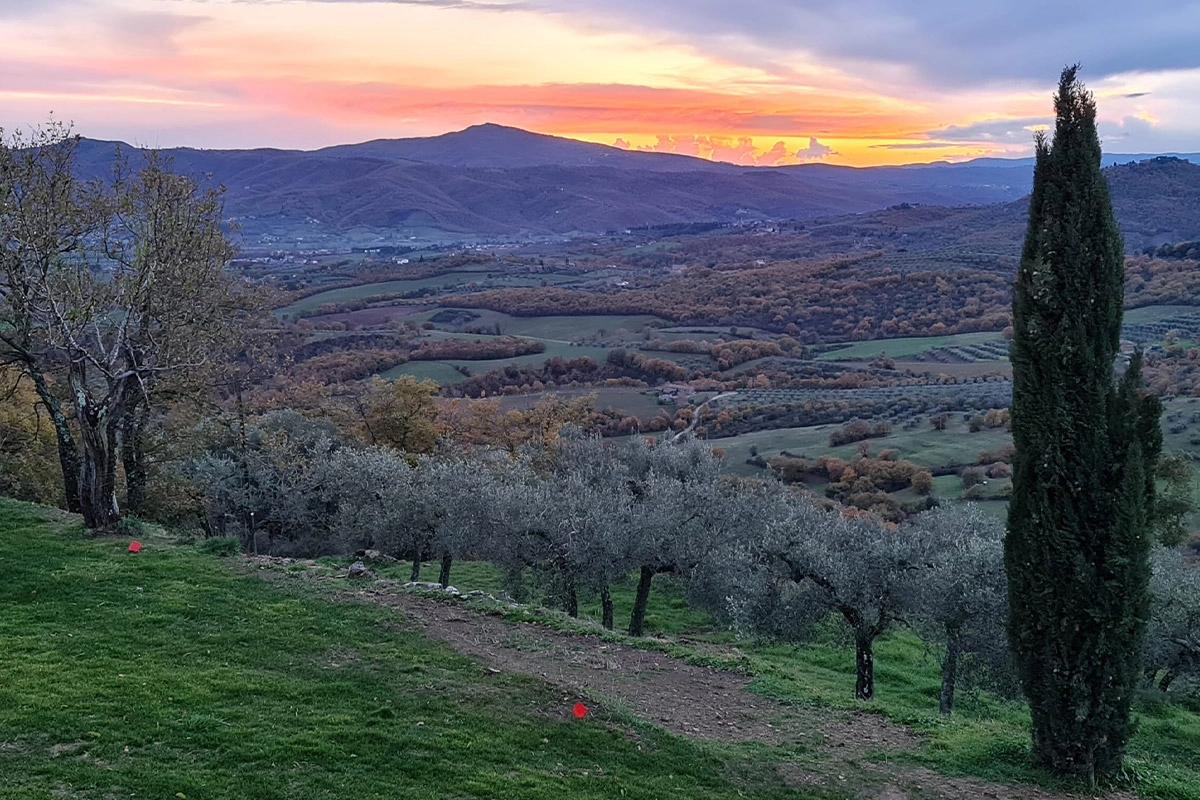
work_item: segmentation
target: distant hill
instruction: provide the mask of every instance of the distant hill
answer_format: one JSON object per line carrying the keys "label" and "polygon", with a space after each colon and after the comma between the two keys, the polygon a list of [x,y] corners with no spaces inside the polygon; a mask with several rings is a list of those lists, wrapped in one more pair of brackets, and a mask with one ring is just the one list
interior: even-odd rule
{"label": "distant hill", "polygon": [[607,167],[659,171],[690,171],[725,172],[739,169],[733,165],[675,154],[629,151],[615,147],[525,131],[521,129],[488,123],[433,137],[377,140],[356,144],[334,146],[315,151],[314,155],[341,157],[412,161],[454,167],[495,168],[504,169],[546,166],[569,167]]}
{"label": "distant hill", "polygon": [[[808,227],[808,236],[817,252],[836,253],[866,242],[915,252],[956,249],[1018,255],[1026,230],[1028,196],[1011,202],[967,207],[896,206],[847,217],[827,219]],[[1200,240],[1200,165],[1174,156],[1153,156],[1135,163],[1124,160],[1103,170],[1109,182],[1113,205],[1128,252],[1138,252],[1149,246]]]}
{"label": "distant hill", "polygon": [[[819,164],[778,167],[742,167],[679,155],[631,151],[489,124],[435,137],[375,141],[314,151],[170,149],[163,152],[180,172],[206,176],[227,188],[226,209],[248,236],[287,235],[306,230],[331,235],[363,230],[399,236],[437,232],[447,235],[539,235],[599,232],[635,226],[690,222],[817,218],[874,211],[901,203],[952,206],[1010,203],[1026,194],[1031,181],[1031,160],[982,159],[967,163],[858,168]],[[1131,248],[1176,238],[1200,238],[1200,223],[1189,228],[1200,189],[1200,168],[1180,161],[1114,167],[1114,194],[1123,223],[1128,216]],[[119,143],[85,140],[80,147],[81,170],[90,176],[105,172]],[[1158,181],[1166,181],[1167,195],[1155,195]]]}

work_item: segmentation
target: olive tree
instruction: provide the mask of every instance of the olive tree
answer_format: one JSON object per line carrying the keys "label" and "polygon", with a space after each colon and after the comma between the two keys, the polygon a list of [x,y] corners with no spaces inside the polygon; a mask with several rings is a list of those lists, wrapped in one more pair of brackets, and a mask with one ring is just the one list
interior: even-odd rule
{"label": "olive tree", "polygon": [[789,510],[767,525],[760,552],[764,562],[774,567],[776,580],[787,584],[779,590],[802,593],[792,604],[839,615],[853,635],[856,653],[855,698],[870,701],[874,696],[874,643],[877,638],[905,619],[917,606],[921,583],[929,562],[929,545],[909,527],[901,528],[869,517],[824,510],[800,498],[789,503]]}
{"label": "olive tree", "polygon": [[926,640],[945,647],[941,668],[940,712],[944,715],[952,714],[956,687],[964,658],[974,656],[978,666],[996,673],[1003,671],[1007,665],[1004,637],[1007,610],[1006,581],[1003,565],[1003,524],[986,516],[973,503],[945,507],[920,515],[908,525],[911,534],[923,540],[928,559],[917,586],[916,609],[910,621]]}
{"label": "olive tree", "polygon": [[627,560],[630,567],[638,571],[638,581],[628,631],[631,636],[642,636],[653,578],[660,574],[686,575],[729,534],[735,524],[727,515],[728,508],[722,497],[720,461],[709,446],[691,438],[678,442],[660,442],[652,444],[639,437],[627,443],[620,453],[629,470],[628,490],[631,494],[633,521],[628,529]]}
{"label": "olive tree", "polygon": [[258,421],[243,437],[238,434],[214,445],[207,454],[192,460],[185,473],[201,487],[207,502],[208,528],[241,536],[256,553],[264,536],[268,552],[332,553],[338,550],[330,535],[337,500],[329,480],[329,462],[343,445],[333,424],[322,421],[311,421],[294,412],[275,412]]}
{"label": "olive tree", "polygon": [[1166,548],[1156,548],[1151,557],[1152,575],[1150,586],[1152,599],[1144,660],[1144,671],[1149,680],[1157,679],[1157,687],[1165,693],[1177,679],[1184,676],[1200,678],[1200,569],[1187,563],[1179,551]]}
{"label": "olive tree", "polygon": [[584,588],[600,593],[604,625],[611,627],[613,610],[609,585],[628,571],[625,536],[630,523],[627,471],[610,446],[597,437],[585,437],[569,429],[548,448],[523,453],[517,460],[492,469],[472,504],[479,508],[480,547],[485,556],[501,565],[515,583],[526,566],[549,579],[551,594],[569,615],[578,616],[578,592]]}

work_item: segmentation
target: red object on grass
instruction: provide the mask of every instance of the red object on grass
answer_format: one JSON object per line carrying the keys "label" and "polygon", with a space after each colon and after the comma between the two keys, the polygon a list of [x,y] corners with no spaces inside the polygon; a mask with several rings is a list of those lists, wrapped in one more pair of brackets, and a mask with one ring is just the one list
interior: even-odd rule
{"label": "red object on grass", "polygon": [[142,546],[140,542],[136,541],[131,541],[129,546],[128,551],[135,554],[139,552]]}
{"label": "red object on grass", "polygon": [[589,709],[579,701],[573,706],[573,713],[575,717],[581,719],[587,714]]}

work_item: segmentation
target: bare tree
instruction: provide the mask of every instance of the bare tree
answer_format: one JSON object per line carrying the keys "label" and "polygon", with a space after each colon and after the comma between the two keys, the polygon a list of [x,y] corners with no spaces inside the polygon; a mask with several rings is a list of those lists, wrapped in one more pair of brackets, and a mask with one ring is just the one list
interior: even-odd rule
{"label": "bare tree", "polygon": [[29,378],[54,427],[67,508],[77,513],[81,508],[78,446],[68,418],[69,402],[56,392],[48,373],[55,364],[55,354],[43,335],[44,289],[65,259],[74,258],[94,224],[85,212],[79,186],[73,173],[74,152],[78,139],[62,124],[53,123],[28,134],[0,132],[0,344],[0,360],[19,368]]}
{"label": "bare tree", "polygon": [[152,153],[135,175],[119,162],[110,180],[80,184],[74,174],[75,139],[58,125],[36,131],[30,140],[14,137],[0,144],[0,185],[5,199],[0,215],[4,245],[5,357],[43,385],[53,375],[68,390],[78,436],[77,444],[54,392],[39,390],[59,433],[65,482],[74,478],[75,488],[68,492],[90,528],[108,527],[121,517],[116,495],[118,440],[123,427],[128,438],[138,434],[138,409],[162,377],[201,368],[238,314],[234,282],[224,267],[234,252],[221,227],[220,192],[202,189],[197,181],[172,174]]}

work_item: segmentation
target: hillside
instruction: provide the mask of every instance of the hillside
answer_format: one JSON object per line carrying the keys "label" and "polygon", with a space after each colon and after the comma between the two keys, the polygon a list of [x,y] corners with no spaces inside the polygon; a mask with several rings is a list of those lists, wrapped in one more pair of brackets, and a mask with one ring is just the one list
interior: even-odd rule
{"label": "hillside", "polygon": [[[848,252],[866,242],[915,251],[955,249],[1018,254],[1025,234],[1028,209],[1027,196],[1018,200],[979,207],[958,207],[898,206],[848,217],[823,220],[808,226],[808,239],[814,243],[813,252],[830,253]],[[1200,239],[1200,165],[1175,157],[1152,157],[1139,161],[1115,164],[1104,169],[1109,184],[1114,208],[1128,252],[1139,252],[1148,246]]]}
{"label": "hillside", "polygon": [[[1030,160],[982,159],[966,163],[857,168],[818,164],[778,167],[742,167],[679,155],[630,151],[494,125],[482,125],[435,137],[375,141],[308,152],[269,149],[220,151],[180,148],[163,151],[179,172],[206,176],[227,189],[226,209],[251,242],[257,237],[308,240],[369,233],[391,239],[561,235],[700,221],[808,220],[873,212],[902,203],[953,207],[995,205],[997,209],[959,211],[956,218],[980,239],[1011,240],[1011,218],[1024,212],[1002,207],[1025,196],[1032,176]],[[1130,249],[1200,236],[1200,167],[1176,158],[1109,167],[1117,209]],[[106,172],[118,143],[84,140],[79,151],[81,172],[90,176]]]}
{"label": "hillside", "polygon": [[[399,239],[408,235],[556,235],[685,222],[815,218],[868,211],[903,202],[945,205],[992,203],[1017,198],[1026,190],[1027,169],[1002,167],[958,168],[950,167],[858,169],[817,164],[776,168],[742,167],[682,156],[629,151],[490,125],[427,139],[384,140],[309,152],[264,149],[223,151],[180,148],[162,151],[179,172],[206,176],[227,189],[227,210],[248,236],[334,236],[358,229],[386,232]],[[90,176],[106,172],[119,143],[84,140],[80,150],[81,172]]]}
{"label": "hillside", "polygon": [[[649,622],[661,638],[638,643],[542,609],[512,607],[486,599],[500,576],[460,564],[459,578],[482,599],[456,601],[403,590],[404,565],[357,580],[348,577],[345,562],[217,556],[218,547],[180,543],[161,531],[140,529],[141,553],[128,553],[128,538],[85,538],[72,517],[50,509],[0,499],[0,604],[0,798],[22,800],[52,796],[283,800],[351,798],[739,798],[824,800],[993,797],[1002,800],[1068,800],[1026,766],[1028,718],[1018,705],[985,692],[964,694],[952,719],[929,714],[939,683],[936,659],[910,633],[886,637],[879,646],[881,696],[871,705],[848,701],[854,659],[842,642],[783,647],[744,639],[734,648],[701,626],[667,585]],[[1189,800],[1197,796],[1190,756],[1197,733],[1196,714],[1159,705],[1144,707],[1130,756],[1140,797]],[[624,586],[615,600],[627,609],[633,593]],[[572,714],[580,700],[588,707],[582,720]]]}

